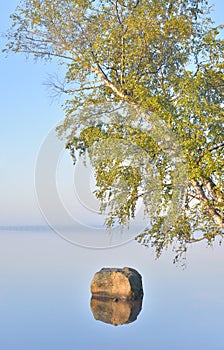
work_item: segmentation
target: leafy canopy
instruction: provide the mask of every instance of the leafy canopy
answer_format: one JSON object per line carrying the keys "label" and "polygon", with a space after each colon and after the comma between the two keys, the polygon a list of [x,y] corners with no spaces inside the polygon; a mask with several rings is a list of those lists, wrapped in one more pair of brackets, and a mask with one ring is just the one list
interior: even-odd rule
{"label": "leafy canopy", "polygon": [[66,137],[66,146],[74,156],[74,151],[79,150],[81,154],[88,154],[95,169],[97,186],[96,195],[101,201],[103,211],[109,208],[107,224],[112,225],[117,221],[124,225],[134,216],[137,203],[142,199],[150,225],[136,238],[140,243],[154,245],[158,256],[166,245],[177,243],[176,253],[185,251],[188,244],[205,239],[210,243],[218,235],[222,236],[224,227],[223,220],[224,188],[223,183],[224,150],[223,129],[224,124],[223,97],[224,86],[223,71],[223,50],[224,42],[221,36],[222,26],[215,26],[210,18],[208,1],[204,0],[58,0],[23,0],[12,16],[12,26],[8,33],[8,50],[34,55],[35,59],[41,58],[49,60],[55,57],[65,66],[65,80],[60,83],[52,82],[55,89],[68,95],[68,99],[65,105],[65,121],[58,129],[59,136]]}

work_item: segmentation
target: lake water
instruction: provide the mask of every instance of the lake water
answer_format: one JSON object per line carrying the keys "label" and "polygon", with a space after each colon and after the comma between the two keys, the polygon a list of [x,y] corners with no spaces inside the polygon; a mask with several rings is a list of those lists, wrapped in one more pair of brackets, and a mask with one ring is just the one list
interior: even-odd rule
{"label": "lake water", "polygon": [[[150,349],[157,350],[192,349],[215,350],[224,349],[223,325],[224,319],[224,247],[207,248],[202,244],[191,247],[187,259],[187,266],[185,270],[172,264],[172,252],[167,252],[158,260],[154,260],[152,249],[143,247],[134,241],[115,248],[107,249],[87,249],[70,244],[51,231],[45,230],[0,230],[0,348],[6,350],[47,350],[52,349],[75,350],[103,350]],[[136,321],[125,325],[115,326],[95,320],[90,307],[90,284],[95,272],[104,267],[132,267],[142,274],[144,293],[142,308]],[[83,230],[82,235],[89,234]]]}

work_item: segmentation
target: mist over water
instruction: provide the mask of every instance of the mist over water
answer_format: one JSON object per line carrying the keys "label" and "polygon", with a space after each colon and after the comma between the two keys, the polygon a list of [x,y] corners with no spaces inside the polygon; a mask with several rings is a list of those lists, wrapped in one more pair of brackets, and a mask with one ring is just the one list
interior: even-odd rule
{"label": "mist over water", "polygon": [[[207,248],[202,244],[190,248],[187,258],[187,266],[185,270],[172,264],[172,252],[168,251],[159,260],[155,260],[151,248],[145,249],[134,241],[115,248],[97,250],[78,247],[67,242],[51,231],[45,230],[23,230],[0,230],[0,279],[1,283],[0,300],[0,324],[1,330],[0,347],[5,350],[30,349],[81,349],[134,349],[138,347],[144,350],[151,348],[156,349],[181,349],[198,349],[210,350],[223,348],[222,325],[224,306],[224,285],[223,278],[224,268],[223,247]],[[115,327],[109,324],[95,320],[90,307],[91,296],[90,283],[95,272],[104,267],[123,267],[129,266],[139,271],[143,278],[144,297],[141,311],[134,322]],[[82,234],[89,234],[83,228]]]}

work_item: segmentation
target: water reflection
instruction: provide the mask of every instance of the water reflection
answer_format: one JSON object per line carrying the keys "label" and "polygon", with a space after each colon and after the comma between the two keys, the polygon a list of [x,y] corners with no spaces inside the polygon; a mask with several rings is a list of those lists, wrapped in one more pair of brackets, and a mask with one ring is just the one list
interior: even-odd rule
{"label": "water reflection", "polygon": [[130,301],[123,301],[118,299],[98,298],[92,297],[90,304],[93,315],[95,319],[103,322],[117,326],[117,325],[128,324],[134,322],[137,318],[142,308],[142,298],[138,300]]}

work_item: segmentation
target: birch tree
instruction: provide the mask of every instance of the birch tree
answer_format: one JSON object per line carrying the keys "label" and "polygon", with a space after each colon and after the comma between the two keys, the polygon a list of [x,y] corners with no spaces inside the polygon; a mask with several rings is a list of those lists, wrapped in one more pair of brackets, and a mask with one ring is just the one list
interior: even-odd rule
{"label": "birch tree", "polygon": [[[223,128],[224,124],[223,97],[224,86],[223,71],[223,52],[222,26],[215,26],[211,19],[208,1],[203,0],[46,0],[23,0],[12,15],[12,25],[7,35],[8,39],[7,50],[32,56],[36,59],[50,60],[55,59],[65,67],[65,77],[60,83],[52,82],[55,89],[67,96],[64,122],[58,129],[59,136],[65,138],[65,146],[73,153],[76,149],[82,154],[89,154],[96,173],[97,190],[96,195],[101,202],[102,211],[109,209],[107,225],[112,225],[117,221],[121,224],[126,224],[134,216],[138,199],[142,199],[149,217],[149,226],[135,238],[143,244],[155,246],[158,257],[164,247],[177,242],[177,253],[185,251],[188,244],[203,240],[210,243],[218,236],[222,238],[224,226],[223,219],[224,191],[223,180],[224,150]],[[90,152],[93,146],[102,141],[115,143],[119,140],[135,144],[144,151],[148,160],[160,177],[160,198],[154,198],[152,187],[149,194],[147,187],[148,183],[153,181],[153,176],[147,181],[140,159],[125,164],[121,153],[111,152],[109,156],[102,158]],[[166,208],[173,199],[175,186],[174,163],[162,144],[164,137],[161,125],[165,125],[179,145],[187,176],[183,185],[182,198],[176,209],[176,215],[168,227],[164,224],[167,213]],[[127,186],[122,196],[118,196],[118,188],[124,179]],[[152,198],[156,199],[156,208],[152,202]],[[131,116],[136,113],[134,122]]]}

